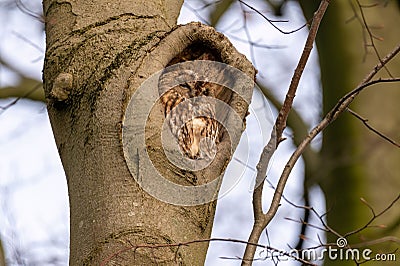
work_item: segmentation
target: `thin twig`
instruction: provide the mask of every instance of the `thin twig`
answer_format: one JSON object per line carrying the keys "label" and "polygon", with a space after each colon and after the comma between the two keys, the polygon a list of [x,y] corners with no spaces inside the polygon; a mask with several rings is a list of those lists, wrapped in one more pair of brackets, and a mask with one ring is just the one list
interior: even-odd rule
{"label": "thin twig", "polygon": [[363,241],[362,243],[354,244],[351,245],[352,248],[359,248],[366,247],[374,245],[388,242],[392,242],[400,244],[400,238],[393,236],[388,236],[384,237],[368,241]]}
{"label": "thin twig", "polygon": [[19,38],[30,45],[32,47],[39,51],[40,53],[44,54],[43,48],[41,47],[40,46],[29,39],[21,34],[13,30],[12,33],[13,34],[17,37]]}
{"label": "thin twig", "polygon": [[377,64],[373,69],[364,79],[361,83],[365,83],[371,80],[380,69],[382,69],[383,66],[384,68],[386,64],[400,52],[400,45],[398,45]]}
{"label": "thin twig", "polygon": [[193,7],[185,1],[183,6],[187,8],[194,13],[201,22],[207,25],[210,25],[210,22],[199,13],[197,9]]}
{"label": "thin twig", "polygon": [[4,106],[0,106],[0,114],[4,113],[7,109],[16,104],[20,100],[27,97],[42,86],[43,84],[41,83],[39,83],[35,86],[24,95],[13,100],[13,101],[8,104]]}
{"label": "thin twig", "polygon": [[[372,33],[371,28],[368,24],[364,12],[363,8],[369,8],[377,6],[375,5],[377,4],[368,5],[368,6],[360,4],[361,3],[357,0],[356,0],[357,6],[361,15],[361,18],[358,14],[357,11],[352,2],[350,2],[350,5],[352,9],[354,14],[353,18],[357,20],[360,24],[362,29],[362,33],[364,42],[364,51],[365,49],[364,59],[365,61],[368,51],[368,47],[372,47],[374,51],[375,54],[380,62],[382,62],[382,60],[378,50],[375,44],[374,39],[380,40],[382,39],[376,36]],[[384,68],[390,77],[394,78],[393,77],[390,72],[388,68],[385,66]],[[365,31],[368,35],[370,43],[368,43],[367,38]]]}
{"label": "thin twig", "polygon": [[370,220],[363,226],[353,231],[347,233],[342,237],[346,237],[357,233],[363,230],[369,226],[374,220],[382,215],[392,208],[394,204],[396,204],[400,199],[400,194],[398,194],[398,195],[387,207],[377,214],[375,214],[375,212],[370,206],[370,209],[372,209],[372,214],[373,214]]}
{"label": "thin twig", "polygon": [[388,137],[384,134],[379,131],[370,125],[369,126],[368,120],[352,110],[348,108],[347,107],[347,111],[361,121],[366,127],[379,136],[395,146],[399,148],[400,148],[400,144]]}
{"label": "thin twig", "polygon": [[274,45],[260,44],[260,43],[256,41],[252,41],[246,40],[229,33],[225,33],[225,35],[226,35],[231,39],[237,40],[237,41],[248,44],[254,47],[269,49],[282,49],[287,48],[287,46],[281,45]]}
{"label": "thin twig", "polygon": [[[251,243],[247,241],[237,239],[225,238],[211,238],[209,239],[200,239],[189,241],[177,243],[150,244],[141,244],[135,245],[129,242],[129,245],[119,250],[103,260],[100,265],[101,266],[107,265],[112,259],[119,256],[124,253],[131,251],[135,252],[139,249],[147,248],[148,249],[153,249],[166,248],[177,247],[178,249],[182,246],[186,246],[198,243],[213,242],[227,242],[251,245],[256,247],[261,248],[278,253],[280,256],[284,256],[289,257],[302,263],[306,265],[315,265],[303,259],[283,250],[279,250],[279,249],[264,245],[256,243]],[[237,259],[243,259],[238,257]]]}
{"label": "thin twig", "polygon": [[294,33],[304,28],[309,24],[308,22],[303,25],[300,27],[290,31],[284,31],[278,27],[273,23],[276,22],[268,18],[261,12],[255,8],[250,5],[246,3],[242,0],[238,0],[240,3],[244,5],[258,14],[266,20],[276,29],[280,32],[284,34],[289,34]]}
{"label": "thin twig", "polygon": [[16,0],[16,4],[17,6],[21,11],[21,12],[34,18],[39,20],[39,21],[43,23],[45,22],[43,16],[32,11],[27,7],[24,4],[21,0]]}
{"label": "thin twig", "polygon": [[[247,21],[245,11],[243,6],[244,4],[243,2],[239,1],[240,6],[243,16],[243,28],[246,35],[246,38],[250,41],[248,42],[253,42],[249,30],[247,26]],[[254,53],[254,46],[250,46],[250,56],[251,60],[257,69],[257,66]]]}

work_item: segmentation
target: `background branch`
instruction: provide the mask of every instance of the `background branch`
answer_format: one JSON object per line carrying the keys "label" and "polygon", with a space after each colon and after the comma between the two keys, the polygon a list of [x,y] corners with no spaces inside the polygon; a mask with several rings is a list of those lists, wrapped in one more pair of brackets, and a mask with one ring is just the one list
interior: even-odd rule
{"label": "background branch", "polygon": [[395,146],[399,148],[400,148],[400,144],[388,137],[384,134],[370,125],[369,126],[368,120],[349,108],[347,108],[347,111],[362,122],[367,128],[379,136]]}
{"label": "background branch", "polygon": [[[329,4],[329,1],[323,0],[315,13],[302,54],[291,81],[285,100],[277,118],[268,143],[263,150],[257,167],[257,173],[255,185],[255,189],[253,195],[253,207],[254,223],[252,231],[249,238],[249,243],[258,243],[260,236],[265,228],[273,218],[279,206],[283,190],[276,190],[274,197],[269,210],[266,214],[263,213],[262,206],[262,196],[263,186],[269,161],[282,138],[283,131],[286,127],[287,119],[292,106],[296,91],[302,74],[312,49],[320,23]],[[251,265],[257,247],[247,244],[242,263],[242,265]]]}

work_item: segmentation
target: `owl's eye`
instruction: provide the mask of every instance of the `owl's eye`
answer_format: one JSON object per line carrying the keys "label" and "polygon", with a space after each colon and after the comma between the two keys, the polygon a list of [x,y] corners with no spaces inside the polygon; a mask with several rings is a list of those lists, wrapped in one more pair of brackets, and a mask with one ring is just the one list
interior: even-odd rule
{"label": "owl's eye", "polygon": [[186,83],[181,84],[180,86],[188,89],[192,89],[190,85],[186,82]]}

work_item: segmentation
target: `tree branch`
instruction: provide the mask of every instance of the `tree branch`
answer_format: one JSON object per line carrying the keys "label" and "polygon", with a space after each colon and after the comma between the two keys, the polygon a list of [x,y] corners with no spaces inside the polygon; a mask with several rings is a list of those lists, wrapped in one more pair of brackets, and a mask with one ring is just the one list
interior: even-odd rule
{"label": "tree branch", "polygon": [[[306,148],[315,137],[338,117],[350,104],[359,93],[364,89],[374,84],[386,82],[400,82],[399,78],[371,80],[379,70],[381,70],[400,50],[400,45],[379,62],[367,76],[363,80],[358,87],[340,99],[336,105],[325,117],[309,134],[302,142],[291,156],[284,169],[280,178],[276,189],[268,212],[264,214],[262,210],[262,192],[265,174],[270,158],[277,147],[271,147],[275,136],[279,141],[286,124],[287,117],[292,105],[293,100],[302,71],[301,64],[303,64],[303,70],[308,57],[303,55],[310,52],[307,47],[307,41],[304,50],[298,66],[296,69],[283,106],[275,123],[274,129],[271,135],[271,139],[261,154],[259,163],[257,167],[256,187],[253,194],[254,225],[251,234],[249,238],[249,242],[258,242],[260,235],[275,215],[279,207],[285,185],[292,170],[295,164]],[[315,34],[322,16],[330,1],[322,1],[320,6],[314,17],[313,23],[310,28],[309,39],[312,34],[312,28]],[[247,246],[245,252],[244,259],[241,265],[250,265],[256,249],[252,246]],[[275,145],[280,145],[278,141]]]}
{"label": "tree branch", "polygon": [[[260,236],[264,229],[274,216],[280,204],[280,198],[282,195],[283,189],[274,191],[276,196],[273,200],[269,211],[265,214],[263,213],[262,206],[262,191],[268,165],[271,158],[274,152],[282,139],[282,134],[286,126],[287,119],[292,106],[296,91],[307,61],[310,55],[320,23],[329,4],[329,0],[323,0],[315,13],[303,51],[302,55],[296,68],[284,102],[277,118],[268,143],[265,147],[261,155],[257,168],[257,173],[253,198],[254,225],[248,241],[256,244],[258,241]],[[242,265],[251,265],[253,260],[256,248],[255,246],[247,245],[242,263]]]}
{"label": "tree branch", "polygon": [[295,164],[305,149],[315,137],[337,118],[349,105],[362,90],[375,84],[386,82],[400,82],[400,78],[392,79],[381,79],[370,81],[375,74],[387,64],[400,50],[400,46],[398,46],[376,66],[374,68],[366,77],[362,83],[355,89],[340,99],[338,103],[325,117],[309,134],[297,148],[288,161],[282,173],[275,191],[270,208],[264,217],[267,217],[265,221],[265,226],[267,225],[275,214],[279,206],[280,201],[282,197],[283,191],[289,176]]}
{"label": "tree branch", "polygon": [[368,120],[352,110],[348,108],[347,107],[347,111],[362,122],[366,127],[379,136],[395,146],[399,148],[400,148],[400,144],[388,137],[384,134],[379,131],[370,125],[369,126]]}
{"label": "tree branch", "polygon": [[[252,6],[248,4],[241,0],[238,0],[239,2],[247,7],[258,14],[262,17],[277,30],[282,33],[285,34],[289,34],[294,33],[300,30],[308,25],[308,23],[307,23],[303,25],[302,26],[290,31],[284,31],[274,24],[274,21],[268,18],[258,10]],[[329,0],[326,1],[324,0],[325,2],[329,2]],[[315,15],[313,19],[314,21],[315,17]]]}

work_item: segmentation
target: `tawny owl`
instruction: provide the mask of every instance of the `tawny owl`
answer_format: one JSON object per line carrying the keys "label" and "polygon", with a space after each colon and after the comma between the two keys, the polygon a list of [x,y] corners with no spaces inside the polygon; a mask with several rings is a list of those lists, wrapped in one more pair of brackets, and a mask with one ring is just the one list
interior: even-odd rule
{"label": "tawny owl", "polygon": [[[161,95],[161,102],[164,107],[164,113],[168,121],[167,121],[173,135],[177,140],[182,153],[189,158],[200,160],[214,157],[222,132],[222,127],[216,118],[215,99],[225,87],[219,84],[197,79],[196,73],[190,70],[184,69],[179,70],[179,64],[178,67],[162,74],[159,81],[159,91]],[[206,49],[203,47],[193,46],[188,48],[172,60],[168,65],[173,65],[184,61],[201,60],[206,60],[217,61],[217,58],[210,49]],[[166,84],[170,83],[172,78],[177,86],[170,88],[166,88]],[[182,78],[182,82],[178,81]]]}

